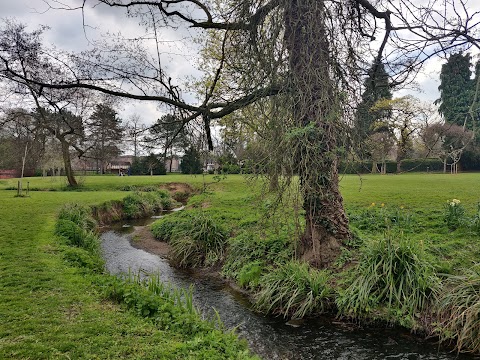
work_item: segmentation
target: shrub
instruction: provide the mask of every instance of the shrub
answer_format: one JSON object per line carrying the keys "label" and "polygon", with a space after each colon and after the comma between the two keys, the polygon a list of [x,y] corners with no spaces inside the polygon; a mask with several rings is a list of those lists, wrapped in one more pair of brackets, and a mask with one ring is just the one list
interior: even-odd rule
{"label": "shrub", "polygon": [[337,305],[341,314],[357,318],[362,318],[368,313],[387,309],[388,314],[400,321],[401,325],[410,326],[414,325],[414,315],[423,310],[438,288],[439,282],[422,246],[401,236],[396,242],[389,231],[382,239],[372,242],[363,248],[363,255],[357,268],[353,270],[349,286],[337,297]]}
{"label": "shrub", "polygon": [[477,206],[477,210],[473,217],[472,217],[470,225],[471,228],[475,233],[480,235],[480,203],[478,203]]}
{"label": "shrub", "polygon": [[434,158],[426,158],[422,159],[405,159],[401,161],[401,171],[427,172],[438,172],[443,171],[444,167],[443,163],[440,159]]}
{"label": "shrub", "polygon": [[74,247],[68,247],[64,252],[64,258],[70,265],[75,266],[80,268],[84,268],[94,272],[103,272],[104,263],[100,256],[93,255],[88,251],[82,248]]}
{"label": "shrub", "polygon": [[329,276],[326,271],[321,271],[311,268],[308,264],[291,261],[275,269],[261,277],[262,289],[257,295],[255,304],[255,308],[263,312],[280,314],[297,319],[316,312],[323,312],[329,301],[332,291],[328,284]]}
{"label": "shrub", "polygon": [[64,237],[67,241],[68,245],[76,246],[82,248],[83,248],[92,253],[97,253],[100,247],[98,238],[94,232],[86,230],[72,221],[68,220],[58,220],[56,224],[55,232],[56,234]]}
{"label": "shrub", "polygon": [[151,231],[155,238],[162,241],[169,242],[174,237],[174,233],[182,230],[183,228],[188,226],[188,221],[189,217],[181,216],[166,216],[154,222],[151,226]]}
{"label": "shrub", "polygon": [[451,276],[445,281],[444,286],[437,299],[437,311],[440,319],[436,331],[443,341],[453,341],[458,351],[480,352],[480,265],[478,264],[471,269],[465,270],[465,275]]}
{"label": "shrub", "polygon": [[132,309],[139,315],[143,317],[153,317],[160,328],[169,328],[179,332],[179,333],[193,335],[207,326],[207,323],[200,322],[200,316],[198,311],[193,305],[192,288],[186,289],[173,287],[172,285],[163,283],[158,276],[152,276],[143,279],[136,275],[130,274],[125,278],[108,277],[104,285],[107,297],[117,302],[126,304],[128,308]]}

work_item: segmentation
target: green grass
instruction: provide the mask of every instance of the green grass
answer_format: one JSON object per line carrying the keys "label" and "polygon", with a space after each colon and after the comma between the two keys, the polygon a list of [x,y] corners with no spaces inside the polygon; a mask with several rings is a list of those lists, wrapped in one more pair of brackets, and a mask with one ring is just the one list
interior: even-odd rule
{"label": "green grass", "polygon": [[[0,358],[5,359],[110,358],[153,359],[224,359],[221,349],[228,345],[219,334],[207,334],[201,341],[204,346],[198,346],[199,339],[176,332],[160,330],[151,319],[143,318],[115,303],[106,300],[103,289],[97,283],[97,276],[91,275],[83,269],[71,265],[65,259],[66,247],[54,234],[56,216],[64,203],[98,204],[112,199],[117,200],[125,197],[126,193],[121,191],[69,192],[32,192],[27,198],[14,198],[15,191],[0,191],[0,216],[1,222],[0,243],[0,338]],[[104,188],[113,187],[118,179],[111,177],[104,182]],[[238,358],[250,358],[244,351],[238,353]]]}
{"label": "green grass", "polygon": [[[161,183],[190,183],[198,192],[190,198],[186,212],[201,212],[228,232],[223,273],[252,291],[261,291],[263,275],[277,268],[279,274],[294,256],[296,225],[292,213],[280,207],[274,214],[274,198],[258,197],[259,188],[249,188],[241,175],[231,175],[221,179],[213,176],[167,175],[122,177],[106,176],[79,177],[83,186],[77,191],[62,191],[66,184],[64,178],[28,178],[31,190],[46,189],[50,191],[31,191],[28,198],[14,198],[15,191],[6,189],[16,187],[17,179],[0,181],[0,222],[3,228],[0,237],[0,320],[3,325],[0,329],[0,358],[191,358],[207,358],[205,349],[197,349],[184,334],[161,331],[150,321],[106,300],[101,290],[84,270],[72,265],[72,258],[82,262],[82,257],[65,248],[53,234],[55,218],[63,204],[73,202],[91,205],[121,199],[140,187],[154,191]],[[400,231],[414,243],[421,244],[437,273],[459,274],[480,260],[477,204],[480,200],[480,174],[417,174],[387,175],[343,176],[340,186],[352,228],[357,236],[343,252],[337,264],[337,271],[360,259],[360,249],[384,237],[386,231]],[[465,219],[456,230],[449,229],[445,220],[445,204],[454,198],[459,199],[466,212]],[[161,231],[167,233],[173,229],[165,227]],[[168,215],[176,218],[184,214]]]}

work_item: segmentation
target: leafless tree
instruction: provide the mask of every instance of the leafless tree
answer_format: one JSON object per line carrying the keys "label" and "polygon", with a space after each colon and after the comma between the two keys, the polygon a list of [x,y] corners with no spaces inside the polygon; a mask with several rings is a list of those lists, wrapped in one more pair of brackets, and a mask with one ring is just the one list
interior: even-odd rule
{"label": "leafless tree", "polygon": [[[40,93],[46,89],[89,89],[133,99],[155,101],[179,109],[184,124],[198,118],[202,119],[208,145],[213,148],[210,126],[212,121],[265,98],[271,99],[279,110],[277,123],[289,124],[278,139],[277,150],[286,151],[279,167],[283,174],[298,175],[306,225],[299,244],[298,256],[321,267],[329,265],[336,257],[350,233],[338,184],[337,161],[341,135],[345,132],[350,103],[360,88],[360,77],[372,63],[384,62],[391,77],[391,86],[408,84],[429,58],[456,48],[479,47],[479,12],[471,10],[468,0],[432,0],[427,3],[410,0],[345,0],[259,0],[204,2],[200,0],[162,0],[140,1],[118,0],[84,0],[76,10],[84,12],[87,6],[103,6],[123,8],[129,16],[138,17],[152,39],[156,53],[150,54],[142,44],[144,37],[100,43],[89,53],[56,56],[55,64],[66,66],[63,76],[48,78],[36,76],[35,72],[21,72],[16,59],[0,43],[0,72],[10,80],[33,88]],[[207,85],[197,101],[187,101],[187,93],[167,73],[161,58],[161,33],[169,28],[182,29],[182,25],[198,31],[207,38],[211,33],[219,43],[218,59],[213,64]],[[62,3],[50,0],[51,7],[65,7]]]}

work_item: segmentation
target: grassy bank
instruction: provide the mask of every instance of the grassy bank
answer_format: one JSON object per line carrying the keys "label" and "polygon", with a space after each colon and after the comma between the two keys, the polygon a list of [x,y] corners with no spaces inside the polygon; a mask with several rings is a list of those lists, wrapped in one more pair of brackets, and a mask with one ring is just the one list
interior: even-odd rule
{"label": "grassy bank", "polygon": [[[465,306],[441,297],[448,293],[451,300],[459,297],[450,293],[452,276],[460,276],[480,261],[479,223],[480,219],[477,205],[480,200],[480,192],[476,186],[480,178],[479,174],[444,175],[424,174],[407,174],[399,176],[344,176],[341,186],[354,237],[345,247],[337,261],[329,271],[319,272],[295,261],[295,238],[302,226],[302,221],[295,222],[295,214],[275,205],[275,198],[268,196],[258,198],[230,176],[226,182],[220,182],[211,193],[197,195],[190,199],[188,211],[160,220],[151,227],[157,239],[170,242],[173,248],[172,256],[178,265],[187,267],[220,264],[222,274],[251,292],[259,310],[294,317],[300,317],[326,311],[335,312],[340,316],[364,322],[380,320],[437,335],[449,342],[461,337],[477,337],[480,325],[478,288],[467,294],[473,296]],[[468,323],[449,314],[465,311],[469,315]],[[462,340],[462,344],[456,343],[463,350],[479,351],[478,345],[463,346],[468,340]],[[465,324],[472,329],[466,336],[461,324]]]}
{"label": "grassy bank", "polygon": [[[415,328],[425,328],[448,341],[462,339],[463,349],[476,349],[477,343],[468,340],[478,335],[479,322],[477,281],[474,264],[480,260],[479,221],[477,204],[480,200],[480,174],[441,175],[437,174],[343,176],[341,189],[355,238],[344,249],[333,269],[319,272],[295,261],[295,237],[302,225],[296,214],[277,204],[272,196],[257,197],[261,188],[248,187],[241,176],[230,175],[226,177],[169,175],[149,177],[85,177],[80,191],[64,191],[64,179],[30,178],[30,189],[50,191],[32,191],[29,198],[13,198],[14,190],[0,191],[0,217],[6,219],[7,229],[0,238],[8,247],[1,249],[2,286],[9,289],[0,303],[0,315],[12,324],[2,342],[2,352],[25,358],[37,346],[44,347],[48,357],[79,350],[54,350],[64,346],[63,340],[55,338],[55,331],[88,353],[97,354],[102,343],[88,337],[96,331],[108,338],[105,352],[113,357],[123,353],[112,344],[122,342],[125,351],[131,346],[153,358],[156,354],[150,337],[133,333],[126,328],[145,328],[152,333],[159,331],[147,320],[138,318],[109,302],[105,303],[103,296],[90,279],[62,261],[62,250],[52,236],[55,215],[64,202],[76,202],[92,204],[123,198],[133,189],[156,186],[160,183],[189,183],[198,193],[189,199],[186,211],[167,216],[152,227],[157,238],[172,243],[174,261],[180,266],[216,266],[222,274],[253,294],[259,310],[299,317],[324,311],[339,311],[340,315],[367,322],[376,319]],[[166,342],[165,353],[174,358],[183,352],[182,344],[189,341],[183,334],[160,333],[161,341]],[[105,330],[99,321],[103,317],[125,324],[125,328]],[[454,199],[459,199],[462,212],[448,217],[449,204]],[[17,185],[15,180],[1,180],[0,189],[10,189]],[[454,314],[464,313],[469,311],[469,332],[464,332],[466,322]],[[46,288],[42,296],[32,295],[31,287]],[[463,292],[469,296],[469,301],[459,305],[459,295]],[[466,289],[455,290],[464,282],[472,285],[473,293]],[[40,324],[41,333],[34,325]]]}
{"label": "grassy bank", "polygon": [[[117,301],[108,300],[102,276],[94,274],[84,268],[72,265],[65,257],[69,248],[62,239],[54,235],[56,217],[63,204],[72,202],[91,205],[113,200],[120,200],[128,194],[122,191],[107,191],[96,188],[94,192],[35,191],[25,198],[14,198],[15,191],[0,191],[0,216],[2,228],[0,235],[0,330],[0,358],[44,359],[61,358],[77,358],[196,359],[224,359],[228,353],[231,357],[248,358],[244,345],[239,345],[234,336],[208,330],[194,335],[176,330],[163,330],[153,318],[140,316]],[[63,187],[63,181],[57,183],[47,182],[53,188]],[[116,296],[122,288],[117,286]],[[1,186],[10,186],[2,181]]]}

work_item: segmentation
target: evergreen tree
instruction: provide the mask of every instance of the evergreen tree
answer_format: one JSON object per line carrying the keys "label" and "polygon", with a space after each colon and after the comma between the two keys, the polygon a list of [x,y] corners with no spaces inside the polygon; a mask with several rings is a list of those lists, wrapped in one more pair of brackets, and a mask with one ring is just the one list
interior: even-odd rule
{"label": "evergreen tree", "polygon": [[139,158],[135,158],[130,168],[130,173],[133,175],[166,175],[166,170],[163,162],[159,159],[157,155],[152,153],[147,156]]}
{"label": "evergreen tree", "polygon": [[185,152],[180,165],[181,172],[184,174],[201,174],[203,171],[200,159],[200,154],[195,148],[191,147]]}
{"label": "evergreen tree", "polygon": [[388,76],[383,63],[374,63],[368,72],[368,76],[364,82],[364,86],[365,90],[362,94],[361,101],[357,109],[355,122],[356,133],[359,139],[364,139],[375,132],[373,128],[374,124],[380,120],[388,116],[389,112],[388,109],[372,110],[372,108],[376,102],[382,99],[391,100],[392,96],[388,80]]}
{"label": "evergreen tree", "polygon": [[452,124],[456,124],[462,126],[466,124],[469,129],[473,129],[473,122],[467,121],[469,109],[472,104],[473,98],[474,82],[471,78],[471,58],[470,54],[457,53],[450,56],[447,63],[442,65],[440,76],[441,83],[439,87],[440,93],[440,98],[435,102],[439,105],[439,111],[443,116],[446,122]]}
{"label": "evergreen tree", "polygon": [[108,162],[113,158],[117,156],[121,153],[120,146],[125,131],[121,125],[121,119],[119,119],[115,110],[110,106],[106,104],[97,104],[93,113],[90,118],[91,138],[93,142],[92,149],[90,153],[90,156],[97,160],[100,173],[105,173],[105,168]]}

